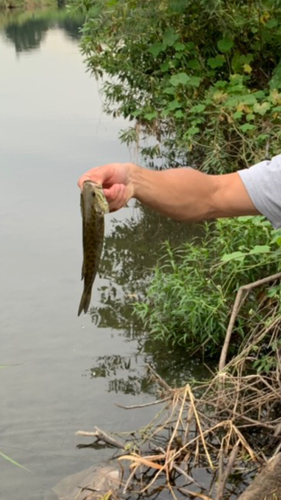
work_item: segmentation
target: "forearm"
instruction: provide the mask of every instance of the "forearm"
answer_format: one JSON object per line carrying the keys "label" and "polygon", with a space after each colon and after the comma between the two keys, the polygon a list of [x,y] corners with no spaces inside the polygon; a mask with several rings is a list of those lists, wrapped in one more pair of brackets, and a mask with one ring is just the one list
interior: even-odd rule
{"label": "forearm", "polygon": [[83,187],[83,183],[88,180],[102,185],[111,211],[117,210],[123,207],[130,198],[134,197],[144,204],[165,215],[180,221],[195,221],[223,217],[234,217],[240,215],[253,215],[259,213],[252,202],[239,175],[235,173],[220,175],[208,175],[190,168],[183,168],[160,171],[153,171],[143,168],[131,163],[113,163],[91,169],[80,177],[78,184],[81,190]]}
{"label": "forearm", "polygon": [[181,221],[196,221],[222,217],[257,214],[258,212],[251,201],[238,174],[216,175],[208,175],[193,169],[181,168],[157,172],[137,167],[132,168],[131,178],[134,188],[134,197],[144,204],[171,218]]}

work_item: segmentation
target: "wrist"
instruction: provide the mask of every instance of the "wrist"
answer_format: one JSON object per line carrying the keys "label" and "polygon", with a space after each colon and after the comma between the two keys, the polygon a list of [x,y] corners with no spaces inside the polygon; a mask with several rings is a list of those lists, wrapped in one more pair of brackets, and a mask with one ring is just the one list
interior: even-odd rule
{"label": "wrist", "polygon": [[139,199],[140,194],[141,190],[141,185],[142,181],[143,173],[145,170],[144,168],[132,163],[130,165],[129,175],[132,193],[130,198],[134,198]]}

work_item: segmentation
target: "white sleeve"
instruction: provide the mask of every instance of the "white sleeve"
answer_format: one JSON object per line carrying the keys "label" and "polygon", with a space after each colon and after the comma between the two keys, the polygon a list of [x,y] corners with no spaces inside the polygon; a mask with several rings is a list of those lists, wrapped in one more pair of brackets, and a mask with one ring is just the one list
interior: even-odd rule
{"label": "white sleeve", "polygon": [[260,213],[267,217],[275,228],[281,228],[281,154],[274,157],[270,160],[263,161],[247,169],[237,171],[253,203]]}

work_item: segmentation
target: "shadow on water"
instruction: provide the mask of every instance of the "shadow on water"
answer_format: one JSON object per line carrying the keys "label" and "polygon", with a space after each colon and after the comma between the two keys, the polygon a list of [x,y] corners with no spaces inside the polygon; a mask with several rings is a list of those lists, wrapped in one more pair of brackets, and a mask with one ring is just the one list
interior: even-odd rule
{"label": "shadow on water", "polygon": [[170,349],[161,342],[151,340],[144,330],[142,322],[134,315],[133,306],[134,302],[141,301],[145,294],[153,269],[163,254],[166,240],[173,247],[177,247],[181,242],[189,240],[192,236],[200,233],[200,227],[195,225],[186,225],[164,218],[144,207],[139,207],[138,215],[121,222],[117,220],[112,221],[112,231],[106,236],[103,255],[100,270],[101,277],[107,280],[106,285],[100,287],[100,305],[91,308],[90,312],[92,320],[98,328],[109,328],[120,333],[128,342],[133,340],[137,342],[136,352],[130,357],[113,354],[96,358],[96,364],[89,371],[92,378],[104,377],[108,379],[108,392],[118,392],[135,395],[143,393],[154,393],[149,374],[139,373],[138,364],[140,358],[143,365],[148,364],[173,387],[178,386],[194,378],[198,379],[210,375],[209,371],[202,366],[202,360],[192,359],[184,353],[182,349]]}
{"label": "shadow on water", "polygon": [[58,5],[58,9],[33,11],[27,12],[13,12],[0,14],[0,28],[2,28],[6,40],[14,45],[16,53],[26,52],[35,49],[39,49],[41,44],[44,40],[47,32],[51,29],[57,28],[61,30],[66,34],[68,38],[75,40],[79,40],[80,36],[80,29],[83,23],[83,16],[74,17],[69,15],[67,11],[63,9],[61,5]]}

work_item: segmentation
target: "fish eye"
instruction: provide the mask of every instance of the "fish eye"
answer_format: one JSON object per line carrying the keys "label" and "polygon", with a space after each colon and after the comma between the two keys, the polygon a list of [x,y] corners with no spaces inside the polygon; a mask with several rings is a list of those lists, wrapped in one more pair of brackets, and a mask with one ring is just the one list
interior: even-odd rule
{"label": "fish eye", "polygon": [[92,195],[93,198],[94,196],[95,198],[96,194],[93,190]]}

